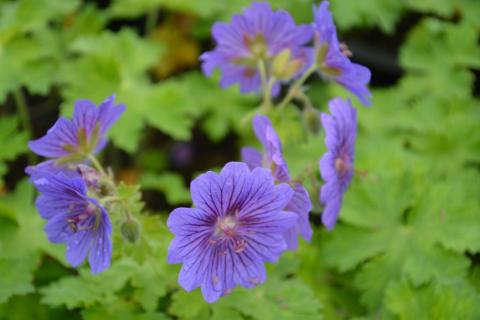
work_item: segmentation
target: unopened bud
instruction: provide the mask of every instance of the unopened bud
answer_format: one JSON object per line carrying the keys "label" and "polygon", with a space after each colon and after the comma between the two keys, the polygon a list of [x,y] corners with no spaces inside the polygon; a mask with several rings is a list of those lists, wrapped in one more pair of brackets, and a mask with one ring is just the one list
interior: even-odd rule
{"label": "unopened bud", "polygon": [[279,80],[285,81],[291,79],[301,68],[304,62],[300,59],[291,59],[291,52],[289,49],[285,49],[275,56],[272,63],[272,72],[274,77]]}
{"label": "unopened bud", "polygon": [[137,221],[131,218],[128,219],[122,223],[121,228],[121,233],[122,235],[127,241],[131,243],[135,243],[138,239],[140,235],[140,227]]}
{"label": "unopened bud", "polygon": [[100,174],[97,170],[84,164],[78,164],[77,167],[77,172],[79,173],[86,183],[88,187],[96,189],[98,189],[100,185],[99,183],[101,175]]}
{"label": "unopened bud", "polygon": [[304,109],[303,114],[303,118],[305,125],[312,133],[317,134],[320,132],[321,128],[321,121],[320,112],[316,110],[312,107],[309,107]]}

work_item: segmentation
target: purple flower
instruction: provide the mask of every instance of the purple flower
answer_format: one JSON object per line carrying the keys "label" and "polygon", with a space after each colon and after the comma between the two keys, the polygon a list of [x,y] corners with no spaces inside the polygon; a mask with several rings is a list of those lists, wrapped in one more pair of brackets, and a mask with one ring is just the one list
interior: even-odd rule
{"label": "purple flower", "polygon": [[245,163],[229,162],[219,174],[208,172],[196,178],[191,184],[191,191],[194,208],[177,208],[170,215],[167,224],[171,231],[176,236],[169,247],[168,258],[169,263],[183,263],[179,276],[179,283],[188,292],[200,286],[206,301],[211,302],[228,293],[237,285],[252,288],[266,280],[265,262],[276,262],[286,247],[282,234],[292,225],[296,223],[297,215],[283,210],[293,194],[293,190],[286,184],[275,185],[269,169],[259,168],[250,171]]}
{"label": "purple flower", "polygon": [[285,182],[291,184],[294,190],[294,195],[287,205],[285,210],[296,213],[298,217],[297,223],[287,230],[284,235],[289,250],[295,250],[298,246],[297,236],[300,234],[306,241],[310,241],[312,236],[312,230],[309,221],[309,213],[312,207],[308,192],[305,189],[301,184],[291,180],[287,164],[283,158],[281,142],[268,117],[261,115],[256,115],[253,120],[254,131],[258,139],[262,144],[265,151],[263,155],[254,148],[248,147],[242,149],[242,160],[252,169],[258,167],[264,167],[272,170],[274,179],[278,182]]}
{"label": "purple flower", "polygon": [[56,175],[44,172],[40,178],[34,180],[34,184],[41,194],[37,199],[36,204],[42,218],[46,219],[45,231],[50,241],[54,243],[67,243],[66,259],[74,267],[79,265],[88,257],[92,273],[100,273],[109,267],[112,252],[111,233],[111,224],[106,210],[94,199],[87,196],[87,186],[82,178],[71,178],[60,173]]}
{"label": "purple flower", "polygon": [[49,129],[46,135],[39,139],[29,142],[30,149],[37,154],[49,158],[62,159],[62,162],[73,161],[82,161],[89,155],[100,151],[105,145],[107,141],[106,136],[107,131],[125,110],[125,105],[114,105],[114,95],[104,101],[98,108],[90,100],[77,100],[74,108],[73,120],[68,120],[62,117],[59,118],[52,128]]}
{"label": "purple flower", "polygon": [[370,105],[369,99],[371,95],[367,87],[371,77],[369,69],[356,63],[352,63],[348,58],[349,51],[342,46],[338,41],[336,29],[331,13],[328,9],[329,5],[329,1],[323,1],[318,8],[314,8],[315,21],[314,26],[315,54],[314,58],[317,64],[320,74],[326,78],[337,82],[358,97],[363,104]]}
{"label": "purple flower", "polygon": [[[302,59],[306,51],[302,48],[312,37],[311,27],[305,25],[297,26],[288,12],[281,10],[273,11],[268,3],[253,2],[250,7],[245,9],[242,15],[234,15],[230,24],[224,23],[216,23],[211,30],[217,46],[214,50],[205,53],[199,58],[203,61],[202,68],[205,74],[210,76],[215,68],[219,68],[223,72],[220,81],[222,87],[227,87],[239,82],[241,92],[259,91],[261,84],[260,74],[257,68],[259,61],[271,62],[272,58],[283,50],[288,49],[294,58]],[[279,83],[273,89],[274,93],[279,91]]]}
{"label": "purple flower", "polygon": [[332,229],[336,223],[343,199],[343,195],[347,189],[353,176],[354,168],[354,159],[355,143],[357,131],[357,116],[356,111],[352,106],[350,101],[339,98],[334,98],[329,103],[329,107],[331,115],[322,113],[322,123],[325,130],[325,142],[329,152],[324,154],[320,162],[320,169],[322,178],[325,182],[320,191],[320,200],[325,206],[322,216],[322,222],[328,229]]}

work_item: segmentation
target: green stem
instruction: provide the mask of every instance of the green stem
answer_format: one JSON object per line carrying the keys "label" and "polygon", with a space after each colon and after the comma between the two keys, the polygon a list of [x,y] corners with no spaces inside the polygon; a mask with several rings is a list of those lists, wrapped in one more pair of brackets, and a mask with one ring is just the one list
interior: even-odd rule
{"label": "green stem", "polygon": [[261,108],[264,112],[268,112],[270,109],[272,105],[271,100],[271,92],[276,80],[275,77],[271,77],[268,82],[264,91],[262,105],[261,104]]}
{"label": "green stem", "polygon": [[[20,88],[18,88],[13,91],[13,94],[17,110],[20,117],[23,129],[27,132],[29,139],[33,138],[33,129],[31,124],[30,117],[25,99],[23,94]],[[35,155],[29,151],[28,156],[28,160],[29,164],[35,163]]]}
{"label": "green stem", "polygon": [[313,105],[310,99],[303,91],[299,91],[297,97],[300,101],[301,100],[306,110],[307,109],[314,109]]}
{"label": "green stem", "polygon": [[[88,158],[92,163],[95,168],[101,173],[101,175],[110,180],[112,179],[107,175],[106,171],[101,164],[94,155],[89,155]],[[110,182],[112,182],[111,180]]]}
{"label": "green stem", "polygon": [[117,187],[111,175],[107,174],[107,172],[95,156],[89,154],[88,158],[92,163],[92,164],[100,173],[105,179],[112,189],[113,195],[103,198],[101,202],[119,202],[123,206],[126,217],[128,221],[132,221],[132,215],[131,215],[129,206],[122,197],[120,197]]}
{"label": "green stem", "polygon": [[306,71],[290,88],[287,94],[283,100],[280,103],[278,107],[281,110],[285,108],[298,93],[298,92],[301,88],[301,87],[308,78],[313,72],[317,70],[317,68],[316,64],[314,64],[308,69]]}
{"label": "green stem", "polygon": [[111,202],[120,202],[120,198],[116,196],[106,196],[101,199],[101,203],[103,204]]}
{"label": "green stem", "polygon": [[263,92],[266,88],[267,82],[267,72],[266,65],[264,60],[258,60],[257,65],[257,67],[259,71],[261,79],[261,85]]}

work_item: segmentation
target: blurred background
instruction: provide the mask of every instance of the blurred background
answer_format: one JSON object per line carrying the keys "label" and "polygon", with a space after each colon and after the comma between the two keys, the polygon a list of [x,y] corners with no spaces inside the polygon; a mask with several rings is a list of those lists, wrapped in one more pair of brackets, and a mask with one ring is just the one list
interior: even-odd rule
{"label": "blurred background", "polygon": [[[0,0],[0,319],[125,319],[449,319],[480,319],[480,5],[479,0],[330,0],[340,39],[353,51],[353,60],[372,69],[373,107],[365,108],[353,98],[359,112],[359,137],[357,143],[356,178],[346,198],[339,226],[329,233],[320,226],[321,207],[317,200],[320,183],[317,163],[324,150],[322,133],[306,125],[301,110],[292,104],[283,118],[271,115],[284,143],[285,152],[294,176],[300,176],[308,187],[315,206],[311,219],[315,227],[315,238],[310,246],[303,242],[298,252],[287,254],[278,265],[270,267],[268,283],[250,292],[241,289],[214,305],[205,304],[198,292],[187,294],[176,287],[177,266],[166,266],[165,252],[171,237],[163,222],[174,207],[190,205],[189,181],[199,173],[238,159],[241,145],[257,145],[245,116],[260,104],[256,95],[240,95],[237,86],[224,91],[218,85],[218,74],[210,79],[201,74],[198,56],[214,46],[209,30],[215,21],[227,21],[251,1],[139,0],[84,1],[76,0]],[[71,116],[75,99],[86,98],[99,103],[114,92],[128,110],[110,132],[111,142],[102,154],[102,160],[116,171],[117,178],[128,184],[140,184],[147,214],[142,218],[144,242],[135,247],[118,242],[113,270],[94,278],[85,269],[73,270],[64,263],[62,246],[48,244],[33,204],[34,191],[25,179],[24,167],[41,161],[27,149],[27,141],[44,135],[60,115]],[[318,111],[325,111],[327,101],[335,96],[349,96],[342,88],[313,77],[308,82],[308,93]],[[288,10],[298,23],[311,23],[313,1],[275,0],[271,6]]]}

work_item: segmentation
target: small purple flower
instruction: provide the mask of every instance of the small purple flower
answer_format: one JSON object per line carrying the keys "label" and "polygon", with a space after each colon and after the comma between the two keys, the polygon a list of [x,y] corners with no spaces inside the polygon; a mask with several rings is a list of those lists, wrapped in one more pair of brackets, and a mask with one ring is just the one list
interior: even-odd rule
{"label": "small purple flower", "polygon": [[[259,91],[261,84],[260,74],[257,67],[260,60],[271,62],[272,58],[283,50],[288,49],[294,58],[302,59],[306,52],[303,47],[312,37],[311,27],[305,25],[297,26],[289,13],[283,10],[273,11],[268,3],[260,2],[254,2],[250,7],[245,9],[242,15],[234,15],[230,24],[218,22],[212,27],[212,34],[218,46],[213,50],[205,53],[199,58],[203,61],[202,68],[205,74],[210,76],[215,68],[219,68],[223,72],[220,81],[222,87],[227,87],[239,82],[241,92]],[[278,92],[280,87],[277,82],[272,92]]]}
{"label": "small purple flower", "polygon": [[314,8],[315,21],[314,24],[314,37],[315,43],[314,58],[317,64],[320,74],[326,78],[335,81],[357,96],[364,105],[370,105],[369,99],[371,95],[367,87],[371,77],[370,69],[355,63],[352,63],[347,56],[351,53],[339,43],[335,25],[331,14],[328,8],[330,3],[324,0],[318,8]]}
{"label": "small purple flower", "polygon": [[343,200],[343,196],[349,185],[353,176],[354,170],[354,161],[355,143],[357,131],[357,116],[356,111],[352,106],[350,101],[339,98],[334,98],[329,103],[329,107],[331,115],[322,113],[322,123],[325,130],[325,142],[329,152],[324,154],[320,162],[320,169],[322,178],[325,182],[320,191],[320,201],[325,204],[324,211],[322,215],[322,222],[328,229],[332,229],[335,225]]}
{"label": "small purple flower", "polygon": [[74,108],[73,121],[60,117],[51,129],[49,129],[46,135],[36,140],[29,142],[30,149],[37,154],[49,158],[60,159],[64,162],[71,161],[82,161],[89,155],[100,151],[105,145],[107,141],[106,136],[107,131],[125,110],[125,105],[114,105],[114,95],[104,101],[98,108],[90,100],[77,100]]}
{"label": "small purple flower", "polygon": [[45,231],[50,241],[54,243],[67,243],[66,259],[72,266],[77,267],[88,257],[92,273],[100,273],[109,267],[112,253],[111,233],[112,229],[110,220],[106,211],[96,200],[87,196],[87,186],[82,178],[72,178],[59,173],[55,175],[44,171],[42,176],[33,182],[41,194],[37,199],[36,206],[42,218],[46,219]]}
{"label": "small purple flower", "polygon": [[309,221],[309,213],[312,207],[309,195],[307,191],[301,184],[291,180],[287,164],[283,158],[281,142],[268,117],[261,115],[256,115],[253,120],[254,131],[258,139],[262,143],[265,152],[262,154],[255,149],[250,147],[246,147],[242,149],[242,160],[252,169],[258,167],[268,168],[272,171],[274,179],[279,182],[285,182],[291,184],[294,190],[294,195],[287,205],[285,210],[296,213],[298,217],[297,223],[287,230],[284,234],[288,250],[295,250],[298,246],[297,236],[300,234],[306,241],[310,241],[312,236],[312,230]]}
{"label": "small purple flower", "polygon": [[282,235],[291,225],[296,223],[297,215],[283,210],[293,194],[293,190],[286,184],[275,185],[269,169],[259,168],[250,171],[245,163],[229,162],[219,174],[208,172],[196,178],[191,184],[191,191],[194,208],[177,208],[170,215],[167,224],[171,231],[176,236],[169,247],[168,258],[169,263],[183,263],[179,276],[179,284],[188,292],[200,286],[206,302],[211,302],[228,293],[237,285],[252,288],[266,280],[265,262],[276,262],[281,254],[287,247]]}

